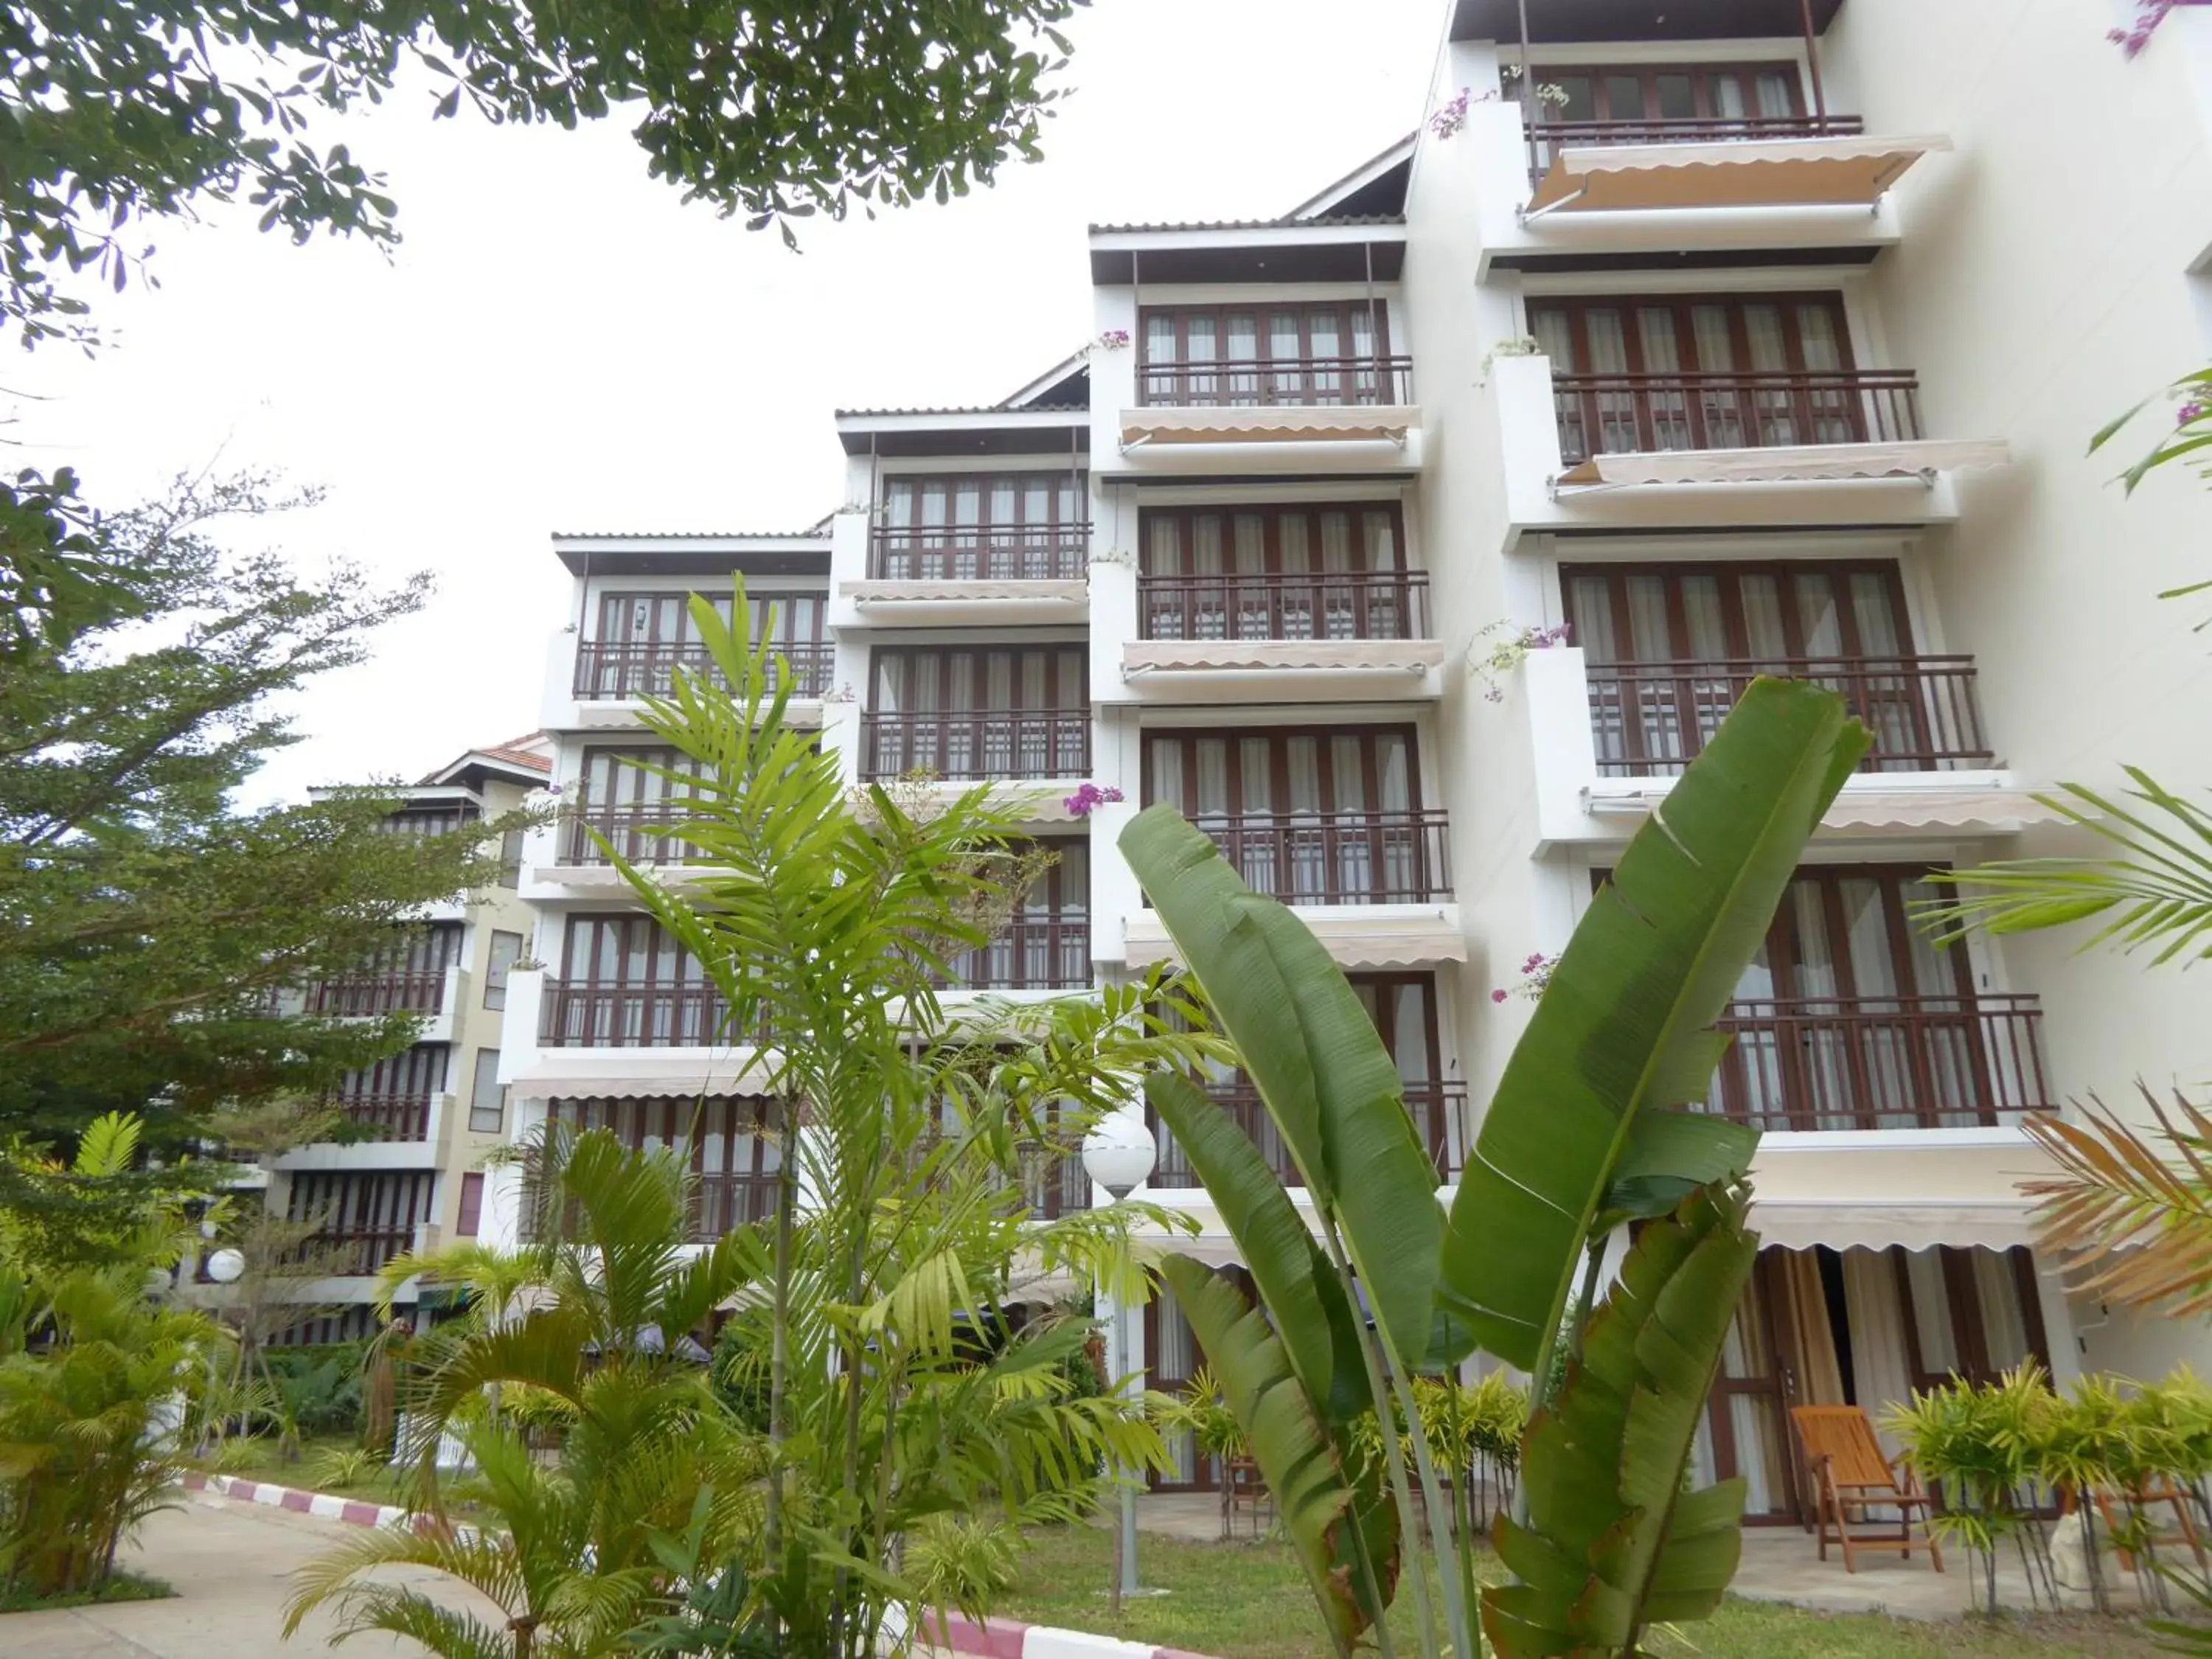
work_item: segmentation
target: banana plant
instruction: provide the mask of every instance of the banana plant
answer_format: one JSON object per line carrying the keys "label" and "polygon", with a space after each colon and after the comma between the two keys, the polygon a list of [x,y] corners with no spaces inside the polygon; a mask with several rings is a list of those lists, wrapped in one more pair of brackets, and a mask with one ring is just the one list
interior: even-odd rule
{"label": "banana plant", "polygon": [[[1486,1593],[1483,1625],[1503,1656],[1633,1651],[1646,1625],[1709,1611],[1734,1571],[1742,1494],[1724,1486],[1680,1496],[1692,1432],[1757,1242],[1743,1227],[1753,1130],[1677,1108],[1702,1098],[1724,1041],[1711,1029],[1758,945],[1808,837],[1869,741],[1837,696],[1814,687],[1759,679],[1639,831],[1575,933],[1503,1075],[1448,1214],[1395,1065],[1345,978],[1304,924],[1276,900],[1252,893],[1204,836],[1164,806],[1139,814],[1120,844],[1243,1064],[1307,1189],[1303,1213],[1243,1130],[1182,1076],[1152,1076],[1146,1091],[1238,1245],[1265,1314],[1191,1257],[1170,1257],[1163,1273],[1223,1383],[1342,1656],[1369,1630],[1388,1659],[1395,1635],[1384,1619],[1396,1584],[1407,1584],[1422,1654],[1477,1655],[1473,1540],[1454,1528],[1412,1395],[1412,1379],[1484,1350],[1537,1378],[1516,1514],[1498,1533],[1518,1583]],[[1647,1224],[1620,1277],[1597,1304],[1599,1251],[1608,1234],[1632,1219]],[[1351,1430],[1369,1412],[1406,1428],[1380,1436],[1381,1469]],[[1418,1480],[1428,1537],[1399,1530]],[[1545,1398],[1560,1341],[1569,1344],[1564,1387]],[[1425,1551],[1436,1553],[1442,1607],[1430,1607]]]}

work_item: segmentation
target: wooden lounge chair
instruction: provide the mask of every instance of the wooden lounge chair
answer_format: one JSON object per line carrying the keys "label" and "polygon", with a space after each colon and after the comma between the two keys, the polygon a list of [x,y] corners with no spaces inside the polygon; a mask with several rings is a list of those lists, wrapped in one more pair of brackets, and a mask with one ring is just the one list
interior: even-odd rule
{"label": "wooden lounge chair", "polygon": [[[1939,1546],[1928,1528],[1928,1514],[1934,1504],[1904,1458],[1885,1459],[1865,1412],[1855,1405],[1791,1407],[1790,1415],[1815,1485],[1820,1559],[1825,1562],[1830,1541],[1840,1544],[1847,1571],[1856,1572],[1856,1553],[1868,1549],[1897,1551],[1908,1559],[1917,1544],[1924,1543],[1936,1571],[1944,1571]],[[1895,1523],[1867,1522],[1869,1510],[1889,1508],[1898,1512]]]}
{"label": "wooden lounge chair", "polygon": [[1261,1475],[1256,1462],[1248,1456],[1231,1455],[1222,1458],[1220,1468],[1221,1536],[1224,1541],[1235,1537],[1236,1521],[1239,1512],[1249,1513],[1252,1537],[1261,1536],[1263,1517],[1273,1525],[1273,1498]]}
{"label": "wooden lounge chair", "polygon": [[[2183,1545],[2191,1553],[2200,1572],[2208,1567],[2208,1547],[2192,1516],[2193,1498],[2176,1485],[2163,1482],[2146,1485],[2133,1495],[2132,1507],[2153,1524],[2148,1542],[2156,1548]],[[2100,1487],[2094,1492],[2100,1519],[2106,1529],[2106,1540],[2118,1537],[2124,1529],[2128,1503]],[[2157,1527],[2154,1510],[2160,1504],[2171,1506],[2175,1525],[2163,1530]],[[2060,1516],[2074,1514],[2076,1496],[2069,1487],[2060,1492]],[[2114,1552],[2124,1571],[2136,1571],[2133,1551],[2114,1545]]]}

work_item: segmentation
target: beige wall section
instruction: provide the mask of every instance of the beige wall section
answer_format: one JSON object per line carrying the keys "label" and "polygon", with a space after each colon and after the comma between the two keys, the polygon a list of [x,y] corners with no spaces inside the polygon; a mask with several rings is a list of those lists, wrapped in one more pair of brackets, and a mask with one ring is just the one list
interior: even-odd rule
{"label": "beige wall section", "polygon": [[[464,963],[467,974],[465,1004],[458,1012],[447,1080],[453,1107],[444,1116],[437,1165],[440,1176],[435,1202],[440,1239],[452,1240],[458,1218],[461,1175],[479,1167],[486,1153],[507,1141],[513,1108],[503,1088],[495,1092],[503,1107],[499,1125],[479,1133],[470,1127],[472,1088],[478,1050],[501,1048],[504,1012],[485,1007],[489,976],[486,971],[495,931],[520,935],[525,957],[536,954],[537,912],[511,888],[492,887],[471,893]],[[495,781],[486,782],[483,792],[487,816],[495,816],[524,805],[534,791]]]}
{"label": "beige wall section", "polygon": [[[2190,274],[2212,245],[2212,163],[2203,100],[2212,79],[2212,17],[2177,9],[2134,61],[2097,38],[2106,19],[2078,5],[1979,0],[1931,7],[1908,0],[1851,0],[1830,33],[1824,58],[1839,107],[1863,111],[1871,128],[1948,132],[1957,155],[1910,174],[1899,191],[1904,239],[1875,264],[1868,286],[1896,363],[1917,370],[1931,430],[2001,432],[2012,444],[2012,466],[1960,476],[1959,521],[1931,537],[1928,564],[1949,649],[1975,654],[1992,742],[2026,780],[2117,787],[2124,761],[2189,790],[2212,785],[2212,637],[2192,631],[2212,600],[2158,600],[2157,592],[2212,574],[2212,495],[2178,468],[2126,498],[2112,477],[2153,437],[2165,406],[2151,409],[2112,457],[2084,455],[2093,432],[2162,383],[2212,357],[2202,311],[2210,278]],[[2008,942],[2014,984],[2042,995],[2056,1087],[2122,1098],[2138,1074],[2165,1086],[2212,1077],[2212,1038],[2202,984],[2102,951],[2077,955],[2080,933]],[[2021,854],[2067,851],[2087,838],[2046,831],[2022,838]]]}

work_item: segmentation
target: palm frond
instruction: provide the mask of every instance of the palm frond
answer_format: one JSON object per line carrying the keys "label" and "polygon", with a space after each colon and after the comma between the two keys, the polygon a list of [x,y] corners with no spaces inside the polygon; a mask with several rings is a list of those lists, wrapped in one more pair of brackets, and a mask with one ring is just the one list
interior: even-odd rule
{"label": "palm frond", "polygon": [[2149,810],[2137,811],[2078,784],[2063,784],[2064,796],[2037,796],[2036,799],[2119,850],[2116,856],[2087,859],[2041,858],[1989,863],[1966,869],[1932,872],[1930,879],[1959,890],[1960,896],[1916,907],[1931,936],[1946,944],[1978,930],[1999,934],[2035,931],[2103,917],[2105,922],[2080,948],[2116,942],[2125,951],[2153,948],[2152,965],[2212,957],[2212,812],[2166,788],[2140,769],[2124,769],[2134,787],[2124,794]]}
{"label": "palm frond", "polygon": [[2159,1306],[2178,1319],[2212,1314],[2212,1115],[2177,1095],[2170,1114],[2146,1086],[2139,1085],[2156,1127],[2138,1130],[2093,1097],[2079,1123],[2048,1115],[2028,1118],[2026,1130],[2057,1167],[2059,1174],[2022,1183],[2022,1192],[2039,1200],[2035,1216],[2042,1241],[2075,1277],[2075,1290],[2132,1306]]}
{"label": "palm frond", "polygon": [[[440,1659],[511,1659],[514,1644],[501,1632],[474,1615],[448,1608],[413,1590],[385,1584],[364,1584],[349,1588],[335,1599],[337,1620],[331,1640],[333,1644],[352,1636],[372,1632],[386,1632],[413,1642]],[[287,1636],[296,1627],[295,1621],[287,1620]]]}

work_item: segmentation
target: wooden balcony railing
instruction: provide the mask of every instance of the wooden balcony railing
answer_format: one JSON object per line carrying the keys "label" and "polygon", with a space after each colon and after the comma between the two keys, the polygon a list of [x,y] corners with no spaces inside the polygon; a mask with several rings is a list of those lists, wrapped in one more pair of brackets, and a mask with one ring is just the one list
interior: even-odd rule
{"label": "wooden balcony railing", "polygon": [[1538,119],[1527,126],[1532,183],[1540,183],[1559,149],[1602,146],[1632,146],[1742,141],[1770,141],[1863,135],[1863,119],[1854,116],[1747,116],[1674,119],[1563,121]]}
{"label": "wooden balcony railing", "polygon": [[[1465,1114],[1466,1086],[1459,1082],[1407,1082],[1405,1086],[1405,1104],[1442,1180],[1457,1180],[1468,1133]],[[1243,1129],[1286,1187],[1303,1187],[1304,1181],[1256,1090],[1241,1078],[1233,1083],[1209,1086],[1206,1091]],[[1148,1112],[1160,1151],[1150,1185],[1160,1188],[1188,1188],[1200,1184],[1171,1133]]]}
{"label": "wooden balcony railing", "polygon": [[1021,1151],[1023,1191],[1032,1217],[1048,1221],[1089,1208],[1091,1199],[1091,1183],[1079,1153],[1072,1151],[1034,1146]]}
{"label": "wooden balcony railing", "polygon": [[1439,809],[1370,811],[1258,813],[1233,817],[1200,813],[1193,822],[1211,838],[1252,889],[1293,905],[1417,903],[1447,900],[1452,896],[1448,859],[1448,814]]}
{"label": "wooden balcony railing", "polygon": [[1923,437],[1916,375],[1910,371],[1856,370],[1631,374],[1554,373],[1553,395],[1564,463],[1571,465],[1595,454],[1697,451],[1911,441]]}
{"label": "wooden balcony railing", "polygon": [[1154,640],[1208,641],[1407,640],[1429,638],[1427,573],[1391,570],[1353,573],[1274,573],[1139,576],[1140,636]]}
{"label": "wooden balcony railing", "polygon": [[946,780],[1007,780],[1082,778],[1090,772],[1091,714],[1087,709],[902,714],[864,714],[861,775],[872,779],[892,778],[923,770]]}
{"label": "wooden balcony railing", "polygon": [[352,975],[315,982],[307,988],[307,1012],[334,1017],[372,1017],[399,1012],[437,1013],[442,1005],[447,973],[441,969]]}
{"label": "wooden balcony railing", "polygon": [[712,1173],[696,1177],[690,1200],[690,1237],[693,1243],[710,1243],[740,1227],[771,1218],[775,1212],[778,1178],[774,1173]]}
{"label": "wooden balcony railing", "polygon": [[428,1092],[374,1092],[337,1095],[329,1103],[342,1112],[349,1123],[369,1131],[368,1139],[381,1141],[421,1141],[427,1138],[432,1095]]}
{"label": "wooden balcony railing", "polygon": [[1988,995],[1974,997],[1817,998],[1733,1002],[1716,1026],[1732,1037],[1703,1109],[1770,1129],[1820,1131],[1976,1127],[2014,1121],[2023,1112],[2055,1110],[2040,1051],[2040,1008],[2036,997]]}
{"label": "wooden balcony railing", "polygon": [[953,971],[948,984],[957,988],[1006,990],[1087,988],[1094,982],[1087,920],[1080,918],[1020,917],[988,945],[961,953],[948,964]]}
{"label": "wooden balcony railing", "polygon": [[1342,407],[1406,405],[1413,403],[1412,360],[1403,355],[1260,359],[1224,359],[1204,362],[1140,363],[1136,370],[1138,401],[1146,406],[1249,407],[1285,406]]}
{"label": "wooden balcony railing", "polygon": [[1703,748],[1753,678],[1762,674],[1814,682],[1839,692],[1872,734],[1873,744],[1859,768],[1867,772],[1936,771],[1990,766],[1995,756],[1984,738],[1978,703],[1975,662],[1968,656],[1589,664],[1589,698],[1600,773],[1605,775],[1676,775]]}
{"label": "wooden balcony railing", "polygon": [[872,532],[870,574],[877,580],[933,582],[981,580],[1083,580],[1087,575],[1091,526],[1087,522],[1040,526],[879,527]]}
{"label": "wooden balcony railing", "polygon": [[634,986],[550,981],[544,987],[539,1042],[547,1047],[728,1047],[749,1042],[750,1038],[726,1030],[727,1007],[715,987],[696,983]]}
{"label": "wooden balcony railing", "polygon": [[685,856],[684,844],[653,831],[684,820],[686,810],[679,799],[607,805],[584,805],[567,823],[562,859],[564,865],[606,866],[610,860],[591,831],[605,836],[625,860],[638,865],[682,862]]}
{"label": "wooden balcony railing", "polygon": [[319,1255],[327,1251],[330,1270],[335,1276],[368,1276],[379,1273],[390,1261],[412,1249],[416,1231],[412,1224],[395,1227],[349,1229],[313,1235],[307,1247]]}
{"label": "wooden balcony railing", "polygon": [[[628,644],[585,641],[579,642],[573,684],[574,696],[586,701],[621,699],[645,695],[666,696],[672,693],[675,670],[679,667],[697,675],[713,667],[706,646],[696,643]],[[775,648],[793,681],[793,696],[817,698],[828,695],[834,671],[834,645],[827,641],[779,644]]]}

